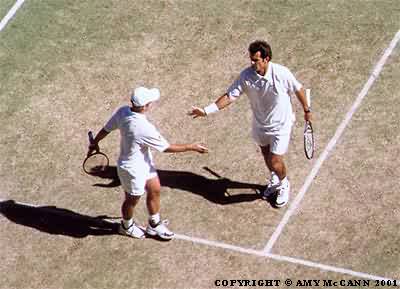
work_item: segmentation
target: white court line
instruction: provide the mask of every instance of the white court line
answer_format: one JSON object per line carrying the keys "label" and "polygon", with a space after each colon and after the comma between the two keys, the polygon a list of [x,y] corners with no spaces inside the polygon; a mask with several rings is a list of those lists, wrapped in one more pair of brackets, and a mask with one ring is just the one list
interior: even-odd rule
{"label": "white court line", "polygon": [[[214,241],[177,234],[175,234],[175,238],[191,242],[224,249],[246,254],[259,256],[272,259],[278,261],[282,262],[286,262],[298,265],[301,265],[325,271],[333,272],[348,275],[355,277],[373,280],[395,281],[396,280],[379,276],[337,267],[318,263],[310,261],[290,257],[267,253],[261,250],[257,250],[245,248],[237,246]],[[397,281],[398,284],[400,281]]]}
{"label": "white court line", "polygon": [[266,254],[265,256],[278,261],[283,261],[295,264],[302,265],[309,267],[331,272],[349,275],[355,277],[374,280],[396,281],[398,284],[400,281],[398,280],[392,279],[360,272],[355,271],[347,269],[322,264],[310,261],[280,255],[270,254]]}
{"label": "white court line", "polygon": [[13,6],[2,20],[1,19],[0,26],[0,31],[2,31],[5,27],[7,24],[12,18],[20,7],[21,7],[25,0],[17,0]]}
{"label": "white court line", "polygon": [[[214,241],[177,234],[175,235],[177,239],[205,245],[257,256],[264,257],[280,261],[307,266],[325,271],[329,271],[374,280],[395,280],[382,277],[332,266],[322,264],[300,259],[272,254],[269,253],[286,223],[297,207],[316,174],[329,153],[333,148],[358,107],[382,69],[384,64],[396,45],[400,37],[400,30],[396,35],[391,44],[376,66],[372,74],[350,110],[347,114],[345,119],[337,130],[334,136],[316,163],[313,169],[302,188],[275,231],[264,250],[260,251]],[[25,1],[23,0],[17,0],[17,1],[0,23],[0,31],[2,31],[7,24],[12,18]],[[39,207],[34,205],[17,202],[20,204],[35,207]],[[0,199],[0,202],[5,201]]]}
{"label": "white court line", "polygon": [[[347,275],[366,279],[375,280],[387,280],[396,281],[392,279],[351,270],[318,263],[314,262],[290,257],[267,253],[261,250],[256,250],[242,247],[238,246],[210,240],[193,237],[188,236],[180,234],[175,234],[175,239],[179,239],[184,241],[188,241],[195,244],[200,244],[208,246],[213,247],[219,248],[244,254],[253,255],[257,256],[271,259],[282,262],[286,262],[318,269],[324,271],[339,273]],[[34,205],[26,203],[20,202],[14,202],[17,204],[30,207],[34,207],[38,208],[44,205]],[[1,199],[0,198],[0,203],[7,200]],[[51,208],[48,208],[49,211],[55,211]],[[396,280],[399,284],[400,280]],[[59,213],[62,214],[62,211]],[[47,209],[43,208],[45,210]]]}
{"label": "white court line", "polygon": [[224,249],[242,253],[247,254],[259,256],[266,257],[266,254],[262,251],[251,249],[241,247],[234,245],[226,244],[221,242],[215,241],[210,241],[210,240],[193,237],[191,237],[179,234],[175,234],[175,238],[178,239],[188,241],[194,243],[201,244],[213,247],[216,247]]}
{"label": "white court line", "polygon": [[267,243],[264,249],[264,253],[271,253],[272,248],[282,232],[289,219],[297,209],[306,192],[317,174],[323,163],[335,146],[338,140],[349,123],[353,115],[358,108],[376,79],[379,75],[385,63],[400,39],[400,30],[399,30],[384,53],[375,67],[367,82],[365,84],[363,88],[357,97],[351,108],[347,113],[344,119],[336,130],[335,134],[326,147],[316,162],[310,173],[307,177],[304,184],[286,212],[285,213],[281,221]]}

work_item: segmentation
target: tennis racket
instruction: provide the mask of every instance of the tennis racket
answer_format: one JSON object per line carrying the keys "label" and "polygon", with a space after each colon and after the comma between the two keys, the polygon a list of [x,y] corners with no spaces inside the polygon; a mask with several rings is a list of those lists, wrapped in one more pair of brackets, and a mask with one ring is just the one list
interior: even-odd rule
{"label": "tennis racket", "polygon": [[[312,125],[310,121],[306,121],[304,129],[304,147],[305,155],[307,159],[312,159],[314,154],[315,146],[313,131],[313,129]],[[310,89],[306,89],[306,99],[308,107],[311,107],[311,98]]]}
{"label": "tennis racket", "polygon": [[[107,156],[99,150],[94,150],[88,154],[83,163],[83,169],[85,173],[92,175],[96,175],[105,172],[109,165],[109,160]],[[93,133],[90,130],[88,133],[89,142],[91,145],[94,141]]]}

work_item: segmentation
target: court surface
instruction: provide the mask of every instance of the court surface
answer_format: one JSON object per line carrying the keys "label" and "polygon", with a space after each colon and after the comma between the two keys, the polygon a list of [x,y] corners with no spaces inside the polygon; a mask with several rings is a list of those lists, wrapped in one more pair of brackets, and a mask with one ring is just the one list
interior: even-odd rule
{"label": "court surface", "polygon": [[[94,3],[74,1],[31,1],[27,0],[0,33],[1,121],[0,153],[3,157],[0,167],[1,288],[218,288],[223,280],[279,280],[279,287],[295,287],[299,280],[344,281],[349,285],[361,280],[369,281],[372,288],[375,279],[400,280],[399,252],[400,198],[398,193],[400,125],[398,108],[400,68],[399,27],[400,4],[395,1],[292,1],[272,1],[268,8],[263,1],[242,2],[218,1],[148,1],[141,3],[99,0]],[[86,151],[88,129],[98,131],[114,110],[129,100],[130,90],[139,85],[159,87],[162,97],[148,116],[171,143],[201,141],[211,149],[208,155],[154,153],[162,186],[162,216],[169,219],[177,238],[169,243],[152,239],[136,240],[116,234],[116,224],[119,220],[122,191],[115,174],[115,162],[118,155],[119,133],[113,133],[100,144],[111,160],[110,173],[102,178],[85,175],[81,167]],[[297,100],[293,99],[297,119],[286,159],[292,190],[289,206],[276,210],[255,192],[265,186],[267,173],[259,150],[250,137],[251,112],[245,96],[230,107],[206,119],[193,120],[185,114],[192,105],[207,105],[226,90],[241,69],[248,65],[247,46],[254,39],[265,39],[271,43],[274,61],[290,68],[305,87],[311,88],[317,151],[313,161],[306,160],[303,151],[303,114]],[[143,199],[134,217],[140,222],[146,224],[147,215]],[[14,2],[6,0],[0,4],[0,17],[4,17]],[[322,287],[307,282],[304,287]],[[288,278],[294,282],[291,286],[284,283]],[[236,283],[230,288],[243,287]]]}

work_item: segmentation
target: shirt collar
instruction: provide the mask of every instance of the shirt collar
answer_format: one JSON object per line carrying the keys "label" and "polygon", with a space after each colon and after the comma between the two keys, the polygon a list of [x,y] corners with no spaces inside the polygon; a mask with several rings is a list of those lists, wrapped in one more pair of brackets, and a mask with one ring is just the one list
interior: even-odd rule
{"label": "shirt collar", "polygon": [[147,119],[145,114],[143,113],[141,113],[135,112],[130,109],[131,114],[138,118]]}
{"label": "shirt collar", "polygon": [[268,65],[267,70],[264,76],[260,75],[256,72],[254,71],[257,76],[259,80],[264,79],[268,82],[272,82],[273,81],[272,76],[272,62],[268,62]]}

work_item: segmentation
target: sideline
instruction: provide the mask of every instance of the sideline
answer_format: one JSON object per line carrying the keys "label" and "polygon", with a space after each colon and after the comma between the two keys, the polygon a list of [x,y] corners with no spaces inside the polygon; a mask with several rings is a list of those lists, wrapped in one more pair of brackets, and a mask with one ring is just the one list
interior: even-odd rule
{"label": "sideline", "polygon": [[375,66],[373,71],[350,109],[336,131],[333,137],[328,144],[316,162],[310,173],[306,178],[305,182],[288,209],[285,213],[281,221],[267,243],[264,249],[264,253],[271,253],[272,248],[279,237],[290,218],[295,212],[304,196],[321,167],[323,163],[327,158],[329,154],[334,148],[337,142],[343,133],[346,127],[349,123],[353,115],[358,108],[382,70],[384,65],[400,39],[400,29],[396,34],[380,59]]}
{"label": "sideline", "polygon": [[1,20],[0,25],[0,32],[3,30],[8,23],[13,17],[19,8],[21,7],[25,0],[17,0],[15,3],[3,19]]}

